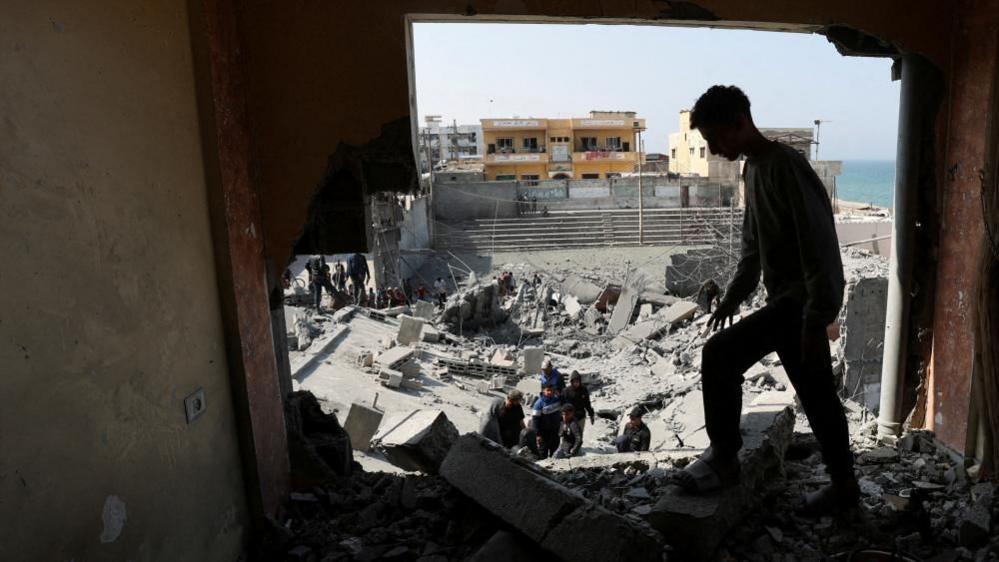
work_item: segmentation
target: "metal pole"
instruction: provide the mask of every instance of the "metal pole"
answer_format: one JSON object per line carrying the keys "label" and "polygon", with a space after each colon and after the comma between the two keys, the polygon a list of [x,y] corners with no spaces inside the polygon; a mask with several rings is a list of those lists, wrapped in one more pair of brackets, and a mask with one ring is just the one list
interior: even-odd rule
{"label": "metal pole", "polygon": [[637,129],[637,143],[638,155],[637,159],[638,163],[638,185],[639,217],[639,244],[644,245],[644,208],[643,201],[642,162],[641,129]]}
{"label": "metal pole", "polygon": [[880,435],[899,435],[903,419],[900,409],[906,369],[910,293],[919,173],[922,146],[921,139],[928,114],[926,110],[927,86],[932,70],[922,57],[915,55],[905,55],[902,60],[895,192],[888,293],[881,381],[878,429]]}

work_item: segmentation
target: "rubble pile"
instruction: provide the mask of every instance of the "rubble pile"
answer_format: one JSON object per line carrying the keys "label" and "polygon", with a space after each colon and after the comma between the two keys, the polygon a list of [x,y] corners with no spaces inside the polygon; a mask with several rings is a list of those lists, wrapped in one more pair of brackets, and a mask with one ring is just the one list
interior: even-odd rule
{"label": "rubble pile", "polygon": [[818,561],[840,553],[869,549],[908,556],[905,560],[999,560],[999,535],[994,531],[999,505],[994,484],[990,482],[971,483],[948,453],[936,447],[930,433],[913,432],[902,438],[895,447],[877,445],[872,433],[853,436],[862,496],[861,506],[856,512],[840,518],[825,517],[817,520],[794,514],[802,493],[828,482],[814,438],[809,434],[797,434],[785,462],[787,478],[770,487],[769,508],[743,521],[726,540],[719,556],[719,560],[784,561]]}
{"label": "rubble pile", "polygon": [[[297,502],[292,508],[333,520],[292,523],[293,536],[323,559],[380,557],[435,560],[454,559],[501,544],[544,546],[545,536],[531,537],[536,521],[514,506],[531,502],[495,496],[510,485],[495,480],[497,470],[566,502],[543,529],[558,530],[566,514],[578,511],[590,521],[610,521],[629,532],[652,525],[675,550],[672,559],[707,559],[706,550],[684,550],[682,533],[725,560],[816,560],[864,547],[904,551],[917,558],[954,554],[940,560],[987,559],[994,548],[995,495],[982,484],[972,484],[928,434],[914,434],[887,448],[874,440],[873,403],[879,385],[880,345],[873,337],[884,322],[873,302],[888,269],[884,258],[850,248],[843,255],[848,284],[841,336],[832,346],[835,371],[842,376],[852,418],[864,504],[853,520],[813,520],[793,515],[801,494],[827,481],[820,458],[804,434],[791,439],[792,428],[808,432],[806,423],[789,412],[795,398],[777,355],[770,354],[744,374],[743,413],[767,420],[765,446],[745,450],[757,468],[744,474],[749,484],[705,502],[678,498],[670,476],[707,447],[700,376],[701,350],[707,339],[708,303],[666,292],[670,271],[659,281],[627,265],[585,270],[572,264],[542,269],[526,264],[504,264],[496,269],[513,273],[516,285],[478,281],[452,295],[443,308],[424,302],[390,313],[366,310],[319,325],[327,365],[337,368],[337,394],[347,385],[365,389],[346,400],[358,421],[350,426],[354,459],[366,462],[377,457],[384,467],[444,476],[371,476],[351,464],[356,478],[345,483],[344,471],[329,470],[360,497],[376,487],[378,510],[358,502],[367,530],[339,514],[354,498],[337,505],[322,498],[336,488],[312,490],[316,502]],[[473,451],[483,447],[458,436],[478,429],[477,418],[494,401],[516,388],[524,394],[527,411],[540,390],[537,374],[545,357],[566,377],[576,370],[588,386],[597,415],[585,426],[582,457],[512,466],[495,459],[448,460],[454,450]],[[627,412],[640,407],[652,435],[651,452],[617,454],[614,441],[623,430]],[[411,510],[392,503],[396,486],[417,486],[453,499]],[[714,263],[719,255],[690,252],[673,264]],[[451,543],[406,527],[419,520],[451,539]],[[762,288],[743,307],[743,315],[765,304]],[[302,384],[323,386],[316,376],[305,373]],[[325,333],[342,329],[346,335],[331,343]],[[461,523],[441,523],[433,518],[443,513]],[[551,471],[524,473],[524,465]],[[467,522],[453,510],[471,510]],[[322,524],[333,539],[319,539]],[[477,526],[489,520],[490,533]],[[379,524],[393,531],[379,535]],[[342,455],[331,462],[343,468]],[[415,547],[420,536],[428,548]]]}
{"label": "rubble pile", "polygon": [[400,475],[358,471],[350,477],[334,479],[300,492],[292,493],[290,500],[249,558],[261,561],[363,561],[386,560],[432,562],[465,560],[493,535],[497,526],[495,518],[453,488],[440,477],[421,475]]}

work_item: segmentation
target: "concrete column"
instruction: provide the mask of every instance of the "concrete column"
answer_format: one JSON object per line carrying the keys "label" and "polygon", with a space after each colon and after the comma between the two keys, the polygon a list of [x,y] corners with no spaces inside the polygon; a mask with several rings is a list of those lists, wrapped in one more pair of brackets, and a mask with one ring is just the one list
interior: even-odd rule
{"label": "concrete column", "polygon": [[889,266],[887,308],[878,424],[880,435],[898,435],[902,421],[901,398],[906,369],[910,292],[912,275],[913,243],[917,213],[920,161],[923,154],[922,136],[929,118],[928,106],[933,67],[920,55],[904,55],[902,62],[896,169],[896,184],[893,203],[895,213],[892,230],[892,249]]}

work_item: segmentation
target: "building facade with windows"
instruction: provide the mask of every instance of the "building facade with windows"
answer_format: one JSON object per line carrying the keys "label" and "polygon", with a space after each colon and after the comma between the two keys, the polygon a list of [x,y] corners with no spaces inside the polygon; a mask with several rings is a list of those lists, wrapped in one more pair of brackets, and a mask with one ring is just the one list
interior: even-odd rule
{"label": "building facade with windows", "polygon": [[482,130],[480,124],[470,124],[460,125],[454,122],[448,124],[442,122],[442,116],[430,115],[425,117],[425,125],[419,129],[418,140],[420,167],[422,172],[427,172],[431,163],[436,167],[447,162],[479,161],[484,153]]}
{"label": "building facade with windows", "polygon": [[507,181],[514,180],[527,182],[551,179],[603,179],[617,177],[624,173],[633,172],[641,159],[636,140],[638,131],[645,129],[645,118],[636,117],[635,112],[591,111],[588,117],[559,119],[531,118],[483,119],[481,125],[485,154],[483,160],[485,176],[487,181]]}
{"label": "building facade with windows", "polygon": [[[711,154],[706,141],[698,130],[690,130],[690,110],[680,110],[679,131],[669,134],[669,171],[681,175],[713,177],[726,165],[713,164],[725,162],[724,158]],[[793,147],[808,159],[812,161],[812,147],[815,143],[813,130],[809,128],[759,128],[760,132],[768,139],[778,141]]]}

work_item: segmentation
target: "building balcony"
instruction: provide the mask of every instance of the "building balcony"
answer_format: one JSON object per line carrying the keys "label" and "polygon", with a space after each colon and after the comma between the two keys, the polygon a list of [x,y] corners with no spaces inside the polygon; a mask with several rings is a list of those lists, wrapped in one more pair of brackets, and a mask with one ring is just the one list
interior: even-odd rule
{"label": "building balcony", "polygon": [[615,150],[590,150],[592,151],[575,152],[571,155],[574,162],[594,161],[621,161],[638,162],[638,152],[626,152]]}
{"label": "building balcony", "polygon": [[485,155],[484,162],[486,164],[526,163],[546,163],[549,161],[548,154],[543,152],[527,152],[519,151],[517,152],[498,152]]}

